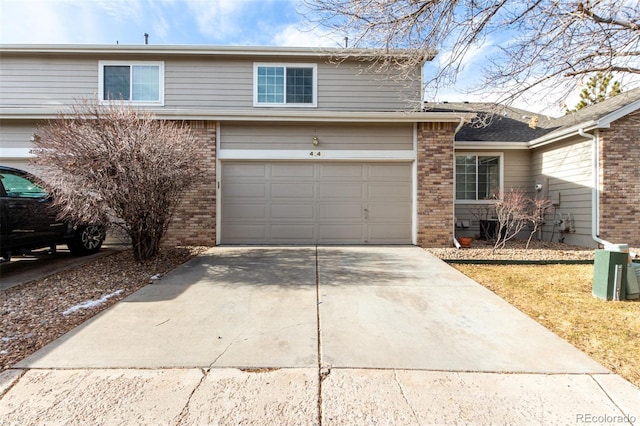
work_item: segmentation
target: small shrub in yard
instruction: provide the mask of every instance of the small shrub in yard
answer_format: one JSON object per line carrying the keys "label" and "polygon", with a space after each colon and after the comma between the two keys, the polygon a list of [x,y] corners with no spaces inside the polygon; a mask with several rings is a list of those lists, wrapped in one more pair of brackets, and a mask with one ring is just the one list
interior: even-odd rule
{"label": "small shrub in yard", "polygon": [[498,224],[496,231],[494,249],[501,249],[505,247],[507,242],[513,239],[529,226],[530,232],[527,242],[527,249],[533,236],[544,222],[544,218],[547,211],[552,205],[551,201],[543,198],[531,197],[525,190],[512,188],[507,192],[502,193],[500,198],[497,198],[493,207]]}

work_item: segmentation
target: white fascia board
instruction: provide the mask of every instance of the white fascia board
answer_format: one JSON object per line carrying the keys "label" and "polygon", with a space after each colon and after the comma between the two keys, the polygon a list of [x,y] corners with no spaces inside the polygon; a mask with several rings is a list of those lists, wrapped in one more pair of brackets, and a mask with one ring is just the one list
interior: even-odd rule
{"label": "white fascia board", "polygon": [[598,128],[598,121],[591,120],[577,125],[572,126],[568,128],[557,131],[555,131],[541,137],[528,142],[529,149],[540,147],[545,145],[563,140],[575,135],[578,135],[579,130],[588,131]]}
{"label": "white fascia board", "polygon": [[33,154],[31,152],[31,148],[6,148],[0,147],[0,158],[9,159],[24,159],[33,157]]}
{"label": "white fascia board", "polygon": [[[290,110],[286,111],[277,110],[254,109],[230,111],[199,109],[150,108],[139,107],[144,110],[152,113],[158,118],[174,120],[238,121],[279,121],[358,122],[404,122],[408,123],[423,122],[459,122],[461,118],[471,117],[471,114],[428,112],[369,112],[347,111]],[[0,108],[0,119],[53,119],[58,117],[60,111],[69,108],[61,105],[54,107],[26,108]]]}
{"label": "white fascia board", "polygon": [[528,142],[516,142],[494,141],[483,142],[471,141],[456,141],[454,145],[455,149],[489,150],[514,150],[529,149],[529,145]]}
{"label": "white fascia board", "polygon": [[223,160],[356,160],[361,161],[365,160],[378,161],[415,161],[416,155],[413,150],[324,150],[320,149],[300,150],[252,150],[230,149],[220,149],[216,158]]}

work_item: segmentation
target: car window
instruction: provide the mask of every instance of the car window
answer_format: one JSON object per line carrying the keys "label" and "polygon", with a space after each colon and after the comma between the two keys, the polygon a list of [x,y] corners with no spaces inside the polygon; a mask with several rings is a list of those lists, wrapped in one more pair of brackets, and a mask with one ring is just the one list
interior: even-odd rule
{"label": "car window", "polygon": [[39,198],[47,196],[47,192],[41,187],[27,178],[23,176],[4,171],[0,173],[0,176],[4,187],[8,197]]}

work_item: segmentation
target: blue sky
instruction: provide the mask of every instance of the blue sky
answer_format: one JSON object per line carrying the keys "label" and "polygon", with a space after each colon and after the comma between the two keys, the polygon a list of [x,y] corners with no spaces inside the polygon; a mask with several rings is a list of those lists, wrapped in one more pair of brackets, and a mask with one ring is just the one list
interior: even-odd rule
{"label": "blue sky", "polygon": [[4,44],[40,43],[127,44],[139,44],[144,42],[143,34],[148,32],[150,44],[262,45],[297,46],[337,46],[338,42],[318,29],[313,29],[298,11],[301,7],[301,2],[294,0],[0,0],[0,41]]}

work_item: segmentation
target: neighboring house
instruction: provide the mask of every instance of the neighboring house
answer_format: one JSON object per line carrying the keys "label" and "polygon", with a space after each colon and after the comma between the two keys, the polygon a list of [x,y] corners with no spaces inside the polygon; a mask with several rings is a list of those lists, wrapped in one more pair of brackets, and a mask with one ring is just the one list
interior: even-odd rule
{"label": "neighboring house", "polygon": [[258,47],[79,45],[0,45],[0,160],[3,164],[31,168],[28,163],[32,137],[38,126],[78,99],[98,97],[103,102],[122,97],[156,114],[158,119],[187,121],[198,138],[199,149],[207,163],[206,181],[186,194],[167,236],[166,244],[413,244],[421,246],[450,246],[453,238],[453,146],[455,129],[468,114],[421,111],[421,66],[415,67],[412,78],[400,82],[393,73],[381,74],[368,69],[373,56],[371,51],[352,50],[348,58],[340,57],[342,50]]}
{"label": "neighboring house", "polygon": [[551,118],[518,109],[487,104],[451,103],[428,104],[426,110],[484,113],[488,111],[498,112],[489,126],[484,127],[467,124],[457,133],[455,142],[456,172],[455,214],[457,221],[456,234],[473,236],[479,233],[478,223],[479,213],[485,213],[492,202],[485,200],[499,189],[522,188],[533,196],[551,199],[554,206],[548,213],[540,237],[545,240],[562,241],[570,244],[593,247],[606,243],[640,245],[640,89],[634,89],[597,104],[558,118]]}

